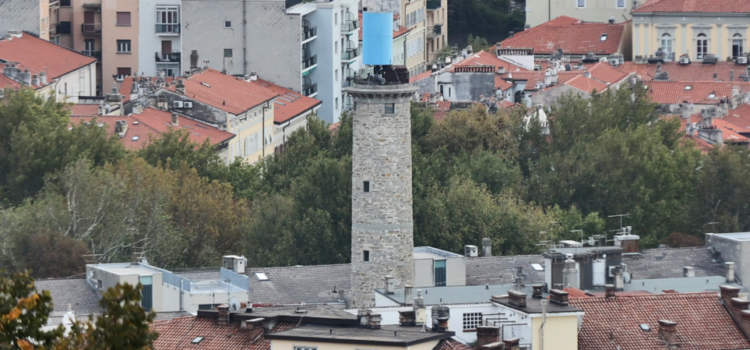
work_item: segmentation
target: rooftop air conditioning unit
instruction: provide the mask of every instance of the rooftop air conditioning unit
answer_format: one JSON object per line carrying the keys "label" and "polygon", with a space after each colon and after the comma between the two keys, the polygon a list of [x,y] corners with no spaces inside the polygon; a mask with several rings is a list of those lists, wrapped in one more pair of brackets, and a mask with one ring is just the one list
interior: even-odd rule
{"label": "rooftop air conditioning unit", "polygon": [[609,60],[610,64],[614,67],[615,67],[619,66],[620,62],[619,63],[619,59],[615,58],[613,58]]}
{"label": "rooftop air conditioning unit", "polygon": [[466,245],[465,248],[465,257],[478,257],[478,250],[477,246],[471,245]]}
{"label": "rooftop air conditioning unit", "polygon": [[737,57],[736,62],[738,64],[748,64],[748,57],[744,56],[739,56],[741,57]]}
{"label": "rooftop air conditioning unit", "polygon": [[193,108],[193,102],[191,101],[184,101],[183,103],[183,107],[186,108]]}
{"label": "rooftop air conditioning unit", "polygon": [[173,101],[173,108],[183,108],[183,101]]}

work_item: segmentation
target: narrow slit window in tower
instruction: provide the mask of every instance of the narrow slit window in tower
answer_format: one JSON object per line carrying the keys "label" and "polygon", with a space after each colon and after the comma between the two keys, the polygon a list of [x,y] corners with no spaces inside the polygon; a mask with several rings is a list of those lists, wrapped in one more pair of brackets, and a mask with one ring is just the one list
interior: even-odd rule
{"label": "narrow slit window in tower", "polygon": [[385,104],[385,114],[394,114],[395,112],[395,104],[393,103],[387,103],[389,104]]}
{"label": "narrow slit window in tower", "polygon": [[364,181],[363,185],[363,189],[365,193],[370,192],[370,185],[369,181]]}
{"label": "narrow slit window in tower", "polygon": [[370,252],[368,250],[364,250],[363,253],[363,261],[367,262],[370,261]]}

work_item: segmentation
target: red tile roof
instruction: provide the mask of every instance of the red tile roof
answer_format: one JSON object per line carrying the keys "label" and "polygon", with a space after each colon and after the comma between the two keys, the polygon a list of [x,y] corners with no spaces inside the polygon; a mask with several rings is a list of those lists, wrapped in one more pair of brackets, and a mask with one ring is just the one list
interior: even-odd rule
{"label": "red tile roof", "polygon": [[[97,123],[101,124],[101,127],[106,127],[107,134],[110,136],[115,134],[115,121],[122,120],[126,121],[128,125],[128,129],[125,137],[120,139],[127,150],[132,151],[138,150],[144,148],[148,143],[150,136],[155,136],[159,134],[157,130],[135,118],[128,116],[97,116],[96,119]],[[94,118],[90,117],[71,117],[70,119],[72,124],[79,124],[85,122],[89,122]]]}
{"label": "red tile roof", "polygon": [[591,73],[592,78],[605,83],[613,84],[621,81],[629,76],[631,74],[616,69],[612,67],[609,63],[603,62],[599,62],[586,69]]}
{"label": "red tile roof", "polygon": [[582,75],[573,78],[564,83],[567,85],[588,93],[601,92],[607,89],[607,85],[606,84]]}
{"label": "red tile roof", "polygon": [[119,90],[119,94],[124,96],[123,101],[123,103],[126,103],[130,101],[132,89],[135,77],[125,77],[121,85]]}
{"label": "red tile roof", "polygon": [[506,72],[510,73],[514,73],[517,71],[529,71],[529,70],[511,63],[502,59],[498,58],[496,54],[488,51],[481,51],[468,56],[460,61],[455,63],[451,66],[450,71],[453,72],[455,67],[479,65],[492,65],[497,69],[501,67],[505,68]]}
{"label": "red tile roof", "polygon": [[[698,149],[701,153],[706,154],[712,150],[713,145],[695,135],[683,135],[680,143],[684,146],[686,143],[686,141],[692,141],[694,146]],[[667,293],[666,289],[664,292]]]}
{"label": "red tile roof", "polygon": [[565,291],[569,293],[569,299],[576,298],[588,298],[589,296],[582,290],[575,288],[570,287],[568,288],[564,288],[563,291]]}
{"label": "red tile roof", "polygon": [[414,76],[410,76],[409,82],[412,83],[425,79],[431,76],[432,72],[431,70],[428,70],[426,71]]}
{"label": "red tile roof", "polygon": [[[703,81],[688,82],[668,81],[651,81],[646,83],[655,103],[663,104],[674,104],[686,101],[690,103],[705,104],[717,104],[722,97],[732,97],[732,87],[737,86],[743,91],[750,91],[750,83],[742,82],[725,82]],[[709,96],[713,94],[713,97]]]}
{"label": "red tile roof", "polygon": [[[178,119],[178,124],[177,128],[183,129],[189,131],[191,140],[197,144],[201,144],[208,139],[213,146],[233,138],[235,134],[221,130],[211,125],[180,116]],[[132,117],[144,124],[149,126],[159,133],[164,133],[176,127],[172,125],[171,117],[172,113],[152,108],[145,108],[141,114],[133,114]]]}
{"label": "red tile roof", "polygon": [[22,37],[0,40],[0,60],[15,62],[20,62],[23,69],[29,68],[31,74],[38,74],[44,70],[47,75],[48,82],[54,79],[92,63],[96,62],[96,59],[36,37],[27,33],[23,33]]}
{"label": "red tile roof", "polygon": [[718,129],[722,130],[723,139],[725,143],[750,143],[750,139],[738,133],[741,132],[745,132],[742,128],[724,120],[725,119],[714,118],[712,121],[712,125]]}
{"label": "red tile roof", "polygon": [[[257,81],[251,82],[236,78],[230,75],[226,75],[212,68],[208,68],[207,70],[194,74],[188,78],[183,80],[186,90],[186,97],[191,98],[196,101],[204,103],[233,114],[238,115],[243,113],[252,108],[272,99],[279,94],[261,85]],[[166,89],[173,92],[177,91],[175,85],[171,85]]]}
{"label": "red tile roof", "polygon": [[[714,64],[703,64],[694,62],[686,65],[682,65],[676,62],[666,62],[662,65],[662,69],[668,73],[669,80],[678,81],[713,81],[715,73],[717,80],[726,82],[730,81],[730,72],[734,70],[734,81],[740,81],[739,76],[745,73],[744,66],[739,66],[732,62],[721,61]],[[615,69],[624,72],[634,72],[645,80],[652,80],[656,74],[657,64],[637,64],[631,61],[626,61]]]}
{"label": "red tile roof", "polygon": [[[264,338],[263,334],[274,333],[296,328],[297,324],[288,322],[280,322],[271,330],[266,331],[263,327],[249,330],[241,328],[240,322],[233,322],[228,325],[219,324],[215,318],[192,317],[183,317],[167,320],[154,322],[150,328],[160,334],[154,344],[154,348],[158,350],[165,349],[186,349],[219,350],[231,349],[235,350],[270,350],[270,340]],[[192,341],[199,337],[204,338],[198,343],[193,345]]]}
{"label": "red tile roof", "polygon": [[322,104],[322,101],[299,94],[290,90],[271,83],[264,80],[259,79],[256,83],[270,90],[279,95],[279,96],[274,102],[274,122],[277,124],[281,124],[314,109]]}
{"label": "red tile roof", "polygon": [[709,2],[698,0],[650,0],[631,12],[636,13],[671,12],[721,13],[746,13],[750,12],[750,2],[743,0],[716,0]]}
{"label": "red tile roof", "polygon": [[95,116],[99,114],[99,105],[93,104],[75,104],[70,107],[70,115],[74,117],[91,117]]}
{"label": "red tile roof", "polygon": [[[717,293],[681,293],[609,298],[570,298],[570,304],[584,310],[583,325],[578,334],[579,350],[595,350],[620,348],[624,350],[636,349],[641,350],[662,350],[667,347],[659,332],[658,320],[669,320],[677,323],[677,339],[681,350],[743,349],[750,347],[750,343],[745,338],[723,306]],[[646,332],[639,329],[641,324],[648,324],[652,331]]]}
{"label": "red tile roof", "polygon": [[[618,51],[625,27],[624,23],[615,24],[611,25],[607,23],[587,23],[564,15],[551,21],[515,34],[513,38],[506,39],[500,43],[501,48],[533,48],[535,54],[550,54],[560,48],[567,54],[578,54],[582,55],[592,51],[597,54],[612,54]],[[602,34],[607,34],[606,40],[601,40]]]}
{"label": "red tile roof", "polygon": [[458,341],[451,338],[447,338],[449,339],[444,339],[440,340],[436,346],[431,350],[472,350],[473,348],[466,345]]}
{"label": "red tile roof", "polygon": [[737,108],[733,110],[729,110],[729,114],[726,116],[724,116],[724,120],[728,121],[744,130],[740,132],[750,132],[750,104],[742,104]]}

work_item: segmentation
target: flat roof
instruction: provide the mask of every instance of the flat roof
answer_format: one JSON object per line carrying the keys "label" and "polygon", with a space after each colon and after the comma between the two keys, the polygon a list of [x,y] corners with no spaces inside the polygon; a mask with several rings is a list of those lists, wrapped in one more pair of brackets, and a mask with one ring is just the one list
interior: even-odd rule
{"label": "flat roof", "polygon": [[[450,304],[477,303],[489,303],[491,296],[507,294],[509,290],[514,289],[514,285],[477,285],[473,286],[460,286],[438,287],[413,288],[412,297],[417,297],[417,289],[421,289],[425,305]],[[404,292],[404,288],[394,289],[394,294],[385,294],[385,290],[376,290],[380,294],[391,299],[396,302],[403,304],[405,299]],[[529,283],[523,290],[527,290],[528,295],[531,295],[531,288]]]}
{"label": "flat roof", "polygon": [[300,15],[302,16],[310,13],[316,10],[316,4],[313,2],[308,2],[306,3],[301,3],[293,6],[287,9],[286,12],[288,14],[295,14]]}
{"label": "flat roof", "polygon": [[736,233],[718,233],[714,234],[714,237],[720,237],[732,240],[739,241],[750,241],[750,232],[738,232]]}
{"label": "flat roof", "polygon": [[446,332],[442,333],[430,332],[422,332],[422,327],[382,326],[382,329],[372,329],[353,327],[337,328],[308,325],[285,331],[265,335],[266,339],[277,340],[310,341],[329,343],[339,343],[384,346],[396,346],[403,347],[410,346],[427,342],[450,338],[456,334],[453,332]]}
{"label": "flat roof", "polygon": [[160,270],[151,268],[150,266],[138,264],[124,263],[108,263],[106,264],[92,264],[86,265],[100,270],[112,273],[119,275],[131,275],[150,276],[156,274],[161,274]]}
{"label": "flat roof", "polygon": [[741,288],[741,292],[745,293],[749,290],[746,287],[732,283],[726,283],[726,276],[709,276],[707,277],[689,277],[633,280],[629,283],[624,284],[624,291],[647,291],[656,294],[661,294],[666,290],[673,290],[677,292],[684,293],[711,292],[720,292],[720,285],[729,285]]}
{"label": "flat roof", "polygon": [[428,246],[420,246],[418,247],[414,247],[413,250],[414,259],[435,259],[458,258],[463,258],[465,256],[451,252]]}
{"label": "flat roof", "polygon": [[[511,304],[508,297],[493,299],[493,302],[504,305],[505,306],[522,312],[528,314],[542,313],[541,301],[545,299],[532,298],[531,294],[527,293],[526,303],[526,307],[521,307]],[[546,305],[546,313],[570,313],[579,312],[583,313],[584,310],[571,305],[565,306],[550,302]]]}
{"label": "flat roof", "polygon": [[194,294],[205,293],[212,293],[216,292],[223,293],[244,292],[248,292],[248,291],[220,280],[210,280],[208,281],[190,282],[190,293]]}

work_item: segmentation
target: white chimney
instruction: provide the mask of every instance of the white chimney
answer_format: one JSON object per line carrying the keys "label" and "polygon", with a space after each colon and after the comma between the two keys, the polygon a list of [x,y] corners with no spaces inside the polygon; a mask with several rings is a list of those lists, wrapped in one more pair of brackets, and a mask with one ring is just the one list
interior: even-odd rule
{"label": "white chimney", "polygon": [[579,286],[578,273],[578,269],[577,269],[575,260],[573,260],[573,254],[566,254],[566,259],[564,262],[563,276],[565,280],[564,285],[565,288],[578,288]]}
{"label": "white chimney", "polygon": [[394,281],[394,277],[390,275],[386,275],[388,276],[385,276],[385,287],[386,294],[394,294],[394,289],[395,285]]}
{"label": "white chimney", "polygon": [[477,257],[478,255],[478,250],[477,246],[471,245],[466,245],[465,248],[465,257]]}
{"label": "white chimney", "polygon": [[31,79],[32,85],[33,85],[37,86],[41,84],[40,83],[39,76],[36,74],[35,73],[32,77],[32,81]]}
{"label": "white chimney", "polygon": [[726,279],[727,283],[731,283],[735,282],[735,263],[733,262],[726,262]]}
{"label": "white chimney", "polygon": [[171,121],[173,126],[177,126],[179,125],[178,118],[178,114],[174,112],[173,112],[171,117]]}
{"label": "white chimney", "polygon": [[255,72],[251,72],[250,75],[250,81],[257,81],[258,77],[257,73]]}
{"label": "white chimney", "polygon": [[483,238],[482,241],[483,255],[484,257],[488,257],[492,256],[492,240],[489,238]]}
{"label": "white chimney", "polygon": [[42,71],[39,75],[40,81],[42,85],[47,85],[47,76],[46,72]]}
{"label": "white chimney", "polygon": [[690,266],[686,266],[683,268],[684,276],[685,277],[695,277],[695,272],[694,267]]}

